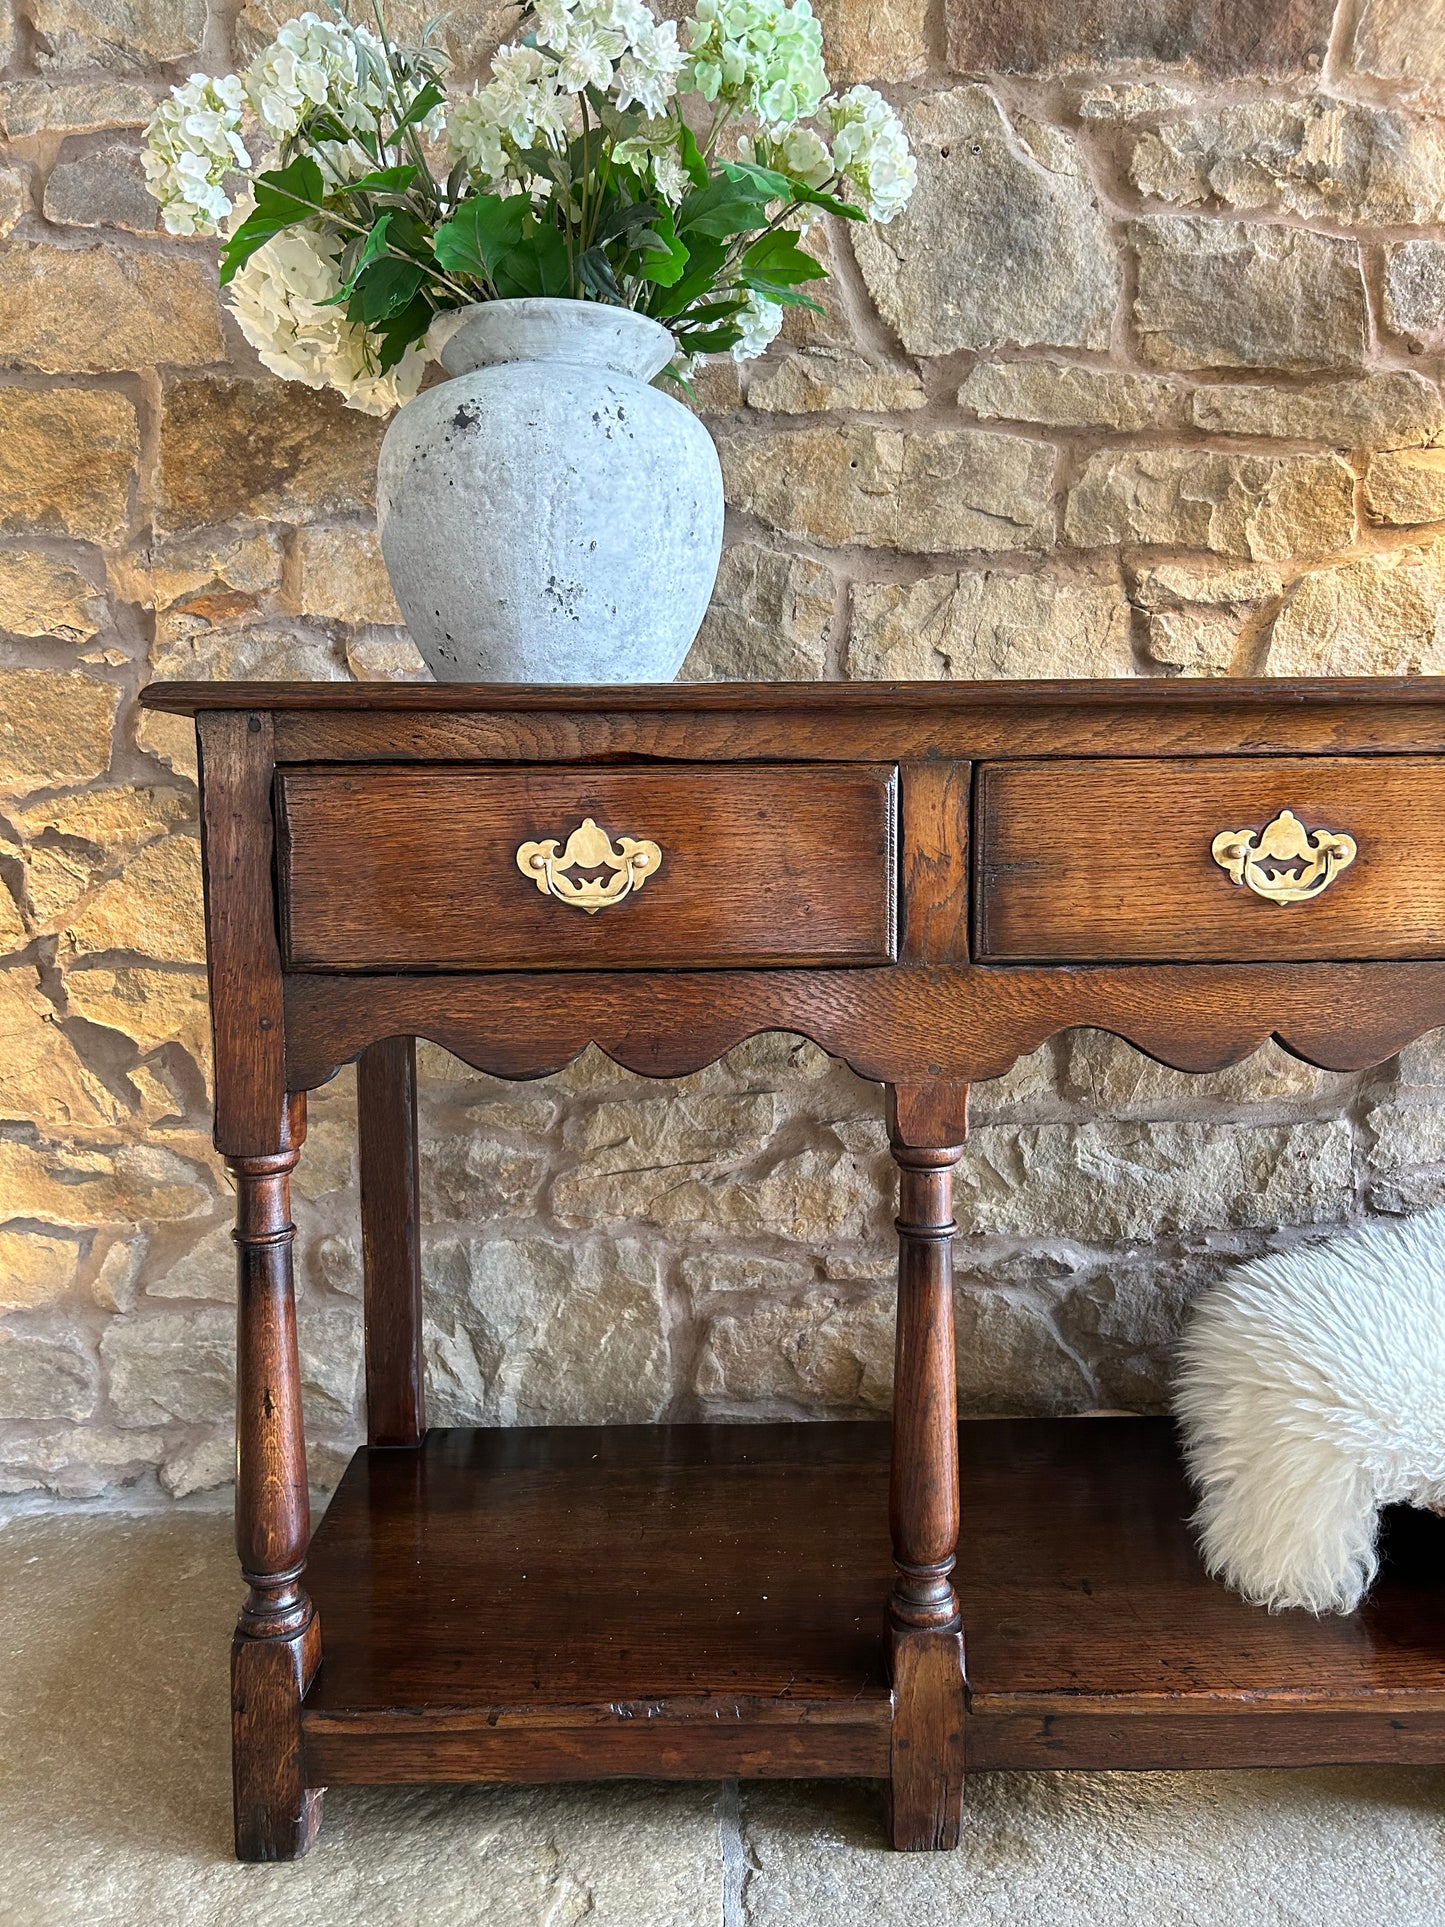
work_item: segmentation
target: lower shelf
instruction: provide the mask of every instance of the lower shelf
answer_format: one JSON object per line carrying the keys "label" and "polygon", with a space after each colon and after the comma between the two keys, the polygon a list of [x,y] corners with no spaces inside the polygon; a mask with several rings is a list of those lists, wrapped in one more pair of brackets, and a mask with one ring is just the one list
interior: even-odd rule
{"label": "lower shelf", "polygon": [[[356,1455],[313,1539],[307,1581],[321,1613],[324,1661],[302,1710],[309,1782],[886,1774],[892,1714],[880,1632],[889,1582],[886,1424],[436,1430],[419,1452],[364,1450]],[[985,1421],[961,1426],[962,1520],[958,1577],[971,1693],[965,1737],[970,1766],[1176,1766],[1445,1758],[1445,1522],[1415,1516],[1366,1609],[1347,1619],[1268,1613],[1246,1606],[1203,1575],[1185,1522],[1191,1503],[1164,1420]]]}

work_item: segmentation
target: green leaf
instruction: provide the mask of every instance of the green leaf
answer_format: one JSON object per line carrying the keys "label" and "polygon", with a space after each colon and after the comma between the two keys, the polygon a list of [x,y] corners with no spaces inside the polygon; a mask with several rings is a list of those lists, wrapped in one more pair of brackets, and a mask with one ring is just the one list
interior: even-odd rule
{"label": "green leaf", "polygon": [[403,117],[396,123],[395,134],[399,134],[407,128],[420,123],[437,107],[444,103],[444,93],[434,80],[428,80],[426,84],[414,98]]}
{"label": "green leaf", "polygon": [[793,198],[794,183],[791,178],[779,172],[749,163],[723,161],[720,165],[720,173],[735,186],[746,185],[752,189],[755,196],[765,202],[779,201],[790,202]]}
{"label": "green leaf", "polygon": [[734,179],[725,173],[710,183],[705,189],[684,198],[677,215],[678,232],[685,234],[696,233],[717,239],[766,227],[766,205],[771,196],[761,192],[746,179]]}
{"label": "green leaf", "polygon": [[826,277],[827,270],[822,264],[799,247],[795,233],[785,229],[774,229],[749,246],[742,256],[741,266],[745,274],[763,275],[775,282],[789,284]]}
{"label": "green leaf", "polygon": [[538,296],[567,296],[571,291],[571,272],[565,241],[556,228],[538,223],[534,231],[525,235],[520,244],[498,262],[493,281],[498,295],[503,298]]}
{"label": "green leaf", "polygon": [[816,206],[839,217],[855,221],[865,221],[868,217],[863,209],[820,190],[812,188],[801,182],[793,181],[791,185],[793,202],[800,205]]}
{"label": "green leaf", "polygon": [[530,207],[526,195],[503,197],[482,193],[463,202],[450,221],[437,228],[432,240],[438,264],[448,272],[494,281],[499,263],[519,244]]}
{"label": "green leaf", "polygon": [[721,352],[729,349],[742,338],[740,330],[734,327],[725,326],[714,330],[698,334],[687,333],[682,339],[681,344],[690,353],[708,354]]}
{"label": "green leaf", "polygon": [[358,253],[349,246],[343,257],[343,283],[338,293],[319,305],[338,305],[350,299],[363,272],[388,250],[387,234],[393,218],[393,211],[387,210],[379,219],[366,237]]}
{"label": "green leaf", "polygon": [[314,216],[320,210],[325,190],[319,167],[310,158],[300,157],[285,168],[258,176],[255,182],[256,207],[243,224],[230,236],[221,253],[220,283],[225,286],[250,257],[282,230]]}
{"label": "green leaf", "polygon": [[407,306],[418,293],[424,278],[424,269],[418,264],[388,256],[374,262],[357,276],[353,306],[359,306],[359,318],[368,326],[375,326],[397,314]]}
{"label": "green leaf", "polygon": [[432,305],[419,294],[403,308],[379,326],[375,331],[379,347],[379,366],[382,373],[387,372],[401,360],[408,347],[425,335],[433,317]]}
{"label": "green leaf", "polygon": [[664,296],[649,306],[649,312],[658,317],[667,317],[681,314],[690,304],[708,293],[727,258],[728,251],[723,241],[689,233],[686,238],[689,257],[684,273],[670,286]]}
{"label": "green leaf", "polygon": [[375,171],[345,185],[343,192],[347,194],[362,192],[404,193],[418,177],[418,168],[408,164]]}
{"label": "green leaf", "polygon": [[692,130],[679,116],[679,140],[678,151],[680,161],[696,188],[700,190],[707,187],[709,180],[707,166]]}
{"label": "green leaf", "polygon": [[632,270],[636,278],[659,287],[670,288],[678,282],[687,267],[690,257],[688,248],[677,235],[670,211],[664,209],[656,226],[636,237],[633,243],[633,254],[641,252],[642,258]]}
{"label": "green leaf", "polygon": [[578,257],[576,264],[577,277],[580,283],[602,300],[615,305],[624,305],[624,298],[618,284],[612,267],[602,247],[594,245]]}

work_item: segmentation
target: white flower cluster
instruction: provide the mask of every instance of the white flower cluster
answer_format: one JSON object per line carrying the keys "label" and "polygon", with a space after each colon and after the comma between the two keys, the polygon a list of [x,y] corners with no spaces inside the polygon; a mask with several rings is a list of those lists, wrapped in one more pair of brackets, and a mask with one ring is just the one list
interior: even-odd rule
{"label": "white flower cluster", "polygon": [[857,190],[859,200],[868,218],[886,225],[907,205],[917,183],[917,167],[904,130],[895,112],[876,90],[860,84],[825,104],[825,113],[834,138],[834,164],[839,174]]}
{"label": "white flower cluster", "polygon": [[465,163],[474,182],[494,182],[503,178],[516,153],[540,139],[555,141],[563,138],[572,120],[575,97],[589,87],[612,92],[618,110],[640,105],[650,117],[662,115],[674,95],[685,59],[674,22],[659,22],[643,0],[539,0],[533,16],[536,46],[512,45],[499,49],[491,64],[492,79],[453,108],[447,130],[452,164]]}
{"label": "white flower cluster", "polygon": [[377,371],[373,346],[365,328],[349,322],[340,306],[324,305],[340,290],[340,243],[303,226],[280,232],[248,259],[229,286],[229,301],[243,332],[265,366],[279,377],[314,388],[333,387],[341,392],[347,406],[370,414],[385,415],[417,395],[427,359],[425,346],[410,346],[399,364],[384,375]]}
{"label": "white flower cluster", "polygon": [[781,330],[784,319],[784,307],[753,291],[747,291],[747,305],[734,319],[734,324],[741,332],[740,338],[731,349],[733,360],[741,362],[761,356]]}
{"label": "white flower cluster", "polygon": [[614,159],[620,165],[630,167],[645,175],[649,167],[659,196],[670,205],[677,206],[692,188],[693,182],[677,153],[677,128],[670,119],[645,123],[632,138],[618,143],[614,150]]}
{"label": "white flower cluster", "polygon": [[176,235],[217,234],[233,206],[222,184],[227,173],[250,167],[250,157],[239,135],[244,91],[234,75],[216,79],[196,73],[157,107],[146,130],[143,165],[151,193],[160,204],[166,231]]}
{"label": "white flower cluster", "polygon": [[374,129],[385,100],[386,53],[381,40],[367,29],[343,19],[328,22],[307,11],[281,28],[274,42],[254,58],[244,77],[245,92],[267,132],[278,142],[291,138],[309,113],[324,104],[352,133]]}
{"label": "white flower cluster", "polygon": [[689,53],[686,80],[708,99],[754,113],[767,127],[782,128],[816,113],[829,88],[822,56],[822,31],[807,0],[697,0],[696,17],[685,24]]}

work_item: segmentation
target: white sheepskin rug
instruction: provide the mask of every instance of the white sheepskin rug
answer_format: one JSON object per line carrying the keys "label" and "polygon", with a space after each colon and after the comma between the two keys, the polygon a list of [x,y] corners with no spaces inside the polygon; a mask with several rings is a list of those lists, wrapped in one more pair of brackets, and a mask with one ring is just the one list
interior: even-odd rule
{"label": "white sheepskin rug", "polygon": [[1408,1220],[1372,1223],[1355,1234],[1254,1260],[1202,1295],[1191,1311],[1175,1385],[1175,1409],[1182,1424],[1187,1467],[1203,1501],[1194,1517],[1207,1569],[1255,1604],[1320,1612],[1352,1612],[1376,1576],[1379,1510],[1391,1502],[1445,1509],[1445,1210]]}

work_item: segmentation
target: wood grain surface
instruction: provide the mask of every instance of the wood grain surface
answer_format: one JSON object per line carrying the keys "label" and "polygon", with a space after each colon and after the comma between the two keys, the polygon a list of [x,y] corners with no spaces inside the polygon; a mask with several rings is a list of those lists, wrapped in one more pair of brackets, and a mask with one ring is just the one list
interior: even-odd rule
{"label": "wood grain surface", "polygon": [[[1445,758],[1316,758],[1203,761],[1028,762],[985,766],[977,777],[977,954],[981,959],[1056,962],[1213,960],[1217,961],[1430,958],[1445,955]],[[1261,831],[1286,808],[1310,831],[1348,832],[1359,848],[1355,859],[1315,898],[1281,905],[1236,884],[1211,855],[1212,840],[1223,830]]]}
{"label": "wood grain surface", "polygon": [[[890,766],[783,768],[710,769],[285,771],[280,782],[284,943],[289,966],[371,969],[569,968],[880,962],[894,955],[894,772]],[[621,901],[591,914],[544,894],[518,867],[515,853],[524,842],[566,839],[589,816],[612,838],[648,839],[662,849],[661,868]]]}

